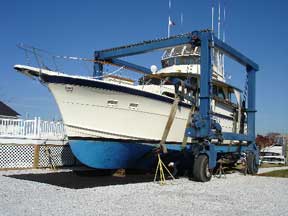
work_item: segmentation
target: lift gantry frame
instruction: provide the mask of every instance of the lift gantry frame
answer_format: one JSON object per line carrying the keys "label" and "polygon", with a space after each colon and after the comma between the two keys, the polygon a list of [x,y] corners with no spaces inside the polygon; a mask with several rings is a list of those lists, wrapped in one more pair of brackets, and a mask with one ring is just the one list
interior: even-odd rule
{"label": "lift gantry frame", "polygon": [[[120,59],[118,58],[141,54],[154,51],[187,44],[191,44],[191,46],[200,46],[201,51],[200,60],[200,101],[199,114],[190,128],[186,128],[186,135],[195,139],[207,141],[209,146],[205,152],[209,158],[209,167],[212,168],[216,166],[216,156],[217,152],[233,152],[246,150],[252,152],[256,155],[257,163],[259,158],[255,141],[255,114],[256,110],[255,103],[255,97],[256,73],[259,69],[258,65],[250,59],[226,43],[217,38],[210,30],[203,30],[201,31],[195,31],[188,33],[167,38],[145,41],[138,43],[99,51],[95,51],[94,77],[101,77],[103,74],[103,62],[107,62],[119,66],[146,74],[151,74],[151,71],[147,68]],[[247,134],[233,133],[222,132],[220,135],[213,130],[216,127],[211,115],[211,108],[210,104],[212,96],[211,86],[212,84],[212,48],[218,49],[219,51],[242,65],[246,68],[248,87],[248,98],[247,96],[248,105],[246,110],[247,114]],[[248,145],[239,150],[239,147],[235,146],[231,146],[227,147],[214,145],[208,141],[212,139],[219,139],[220,136],[222,140],[229,140],[246,141]]]}

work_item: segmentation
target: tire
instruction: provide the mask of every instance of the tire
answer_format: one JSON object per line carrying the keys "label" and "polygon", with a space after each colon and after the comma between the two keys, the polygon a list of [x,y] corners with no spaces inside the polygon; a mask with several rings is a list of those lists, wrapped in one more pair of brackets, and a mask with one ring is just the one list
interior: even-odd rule
{"label": "tire", "polygon": [[203,155],[200,155],[196,158],[195,158],[193,170],[193,176],[196,181],[202,182],[206,182],[211,180],[212,176],[212,174],[209,169],[208,164],[208,160],[209,162],[207,155],[201,154]]}
{"label": "tire", "polygon": [[256,158],[255,154],[251,153],[249,153],[247,157],[247,173],[253,175],[254,175],[258,173],[258,164],[256,162]]}

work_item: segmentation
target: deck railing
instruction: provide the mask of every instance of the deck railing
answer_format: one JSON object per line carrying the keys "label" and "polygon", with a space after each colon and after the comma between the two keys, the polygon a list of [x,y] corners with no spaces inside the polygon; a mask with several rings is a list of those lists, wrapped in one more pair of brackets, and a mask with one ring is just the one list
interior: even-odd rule
{"label": "deck railing", "polygon": [[37,139],[48,139],[63,140],[65,137],[65,132],[63,123],[59,121],[45,121],[40,119],[40,117],[35,117],[35,118],[31,120],[17,119],[10,119],[0,118],[0,137],[26,138]]}

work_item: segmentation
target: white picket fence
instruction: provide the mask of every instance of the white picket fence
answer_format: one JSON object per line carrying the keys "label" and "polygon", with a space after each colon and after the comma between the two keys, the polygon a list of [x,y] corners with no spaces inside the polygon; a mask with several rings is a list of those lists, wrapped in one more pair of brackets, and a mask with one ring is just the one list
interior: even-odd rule
{"label": "white picket fence", "polygon": [[65,132],[63,123],[59,121],[45,121],[40,119],[40,117],[35,117],[35,118],[31,120],[17,119],[10,119],[0,118],[0,138],[3,137],[23,138],[36,139],[44,139],[63,140],[65,137]]}

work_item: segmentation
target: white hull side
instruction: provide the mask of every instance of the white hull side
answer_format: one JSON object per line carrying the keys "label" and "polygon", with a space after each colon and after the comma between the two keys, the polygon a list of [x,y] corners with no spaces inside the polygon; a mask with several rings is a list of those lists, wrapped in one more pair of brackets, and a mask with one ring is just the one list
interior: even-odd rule
{"label": "white hull side", "polygon": [[[82,86],[59,84],[49,83],[48,86],[55,98],[62,115],[68,137],[98,138],[113,139],[151,140],[160,140],[162,136],[170,111],[172,104],[144,97],[126,93]],[[178,110],[170,132],[166,142],[182,142],[185,130],[186,121],[188,117],[189,109],[181,107]],[[217,120],[223,127],[223,132],[232,132],[233,126],[233,121],[225,119],[217,118]],[[111,107],[107,102],[112,100],[118,101],[117,105]],[[129,107],[131,103],[139,105],[136,109]],[[65,90],[69,85],[69,91]]]}
{"label": "white hull side", "polygon": [[[94,138],[140,140],[160,140],[162,136],[170,112],[172,100],[160,94],[166,91],[173,93],[171,86],[160,85],[134,86],[126,83],[118,83],[107,81],[96,80],[90,77],[74,76],[48,70],[19,65],[13,66],[24,74],[28,73],[33,76],[38,76],[42,75],[43,80],[51,91],[60,110],[68,137]],[[211,107],[213,111],[217,115],[212,117],[222,126],[222,132],[234,132],[239,130],[239,122],[233,121],[233,115],[234,111],[232,107],[221,105],[212,100]],[[179,107],[171,129],[167,139],[168,142],[182,142],[189,111],[189,108]],[[117,104],[107,104],[108,101],[117,102]],[[131,106],[131,103],[138,106],[139,107]]]}
{"label": "white hull side", "polygon": [[[65,91],[65,84],[56,84],[50,83],[48,86],[53,94],[59,107],[60,111],[62,115],[68,137],[74,136],[87,137],[117,139],[150,140],[160,140],[163,132],[170,112],[171,104],[135,95],[119,92],[95,88],[79,86],[68,86],[73,87],[72,91]],[[174,141],[181,142],[184,134],[187,116],[188,118],[189,109],[180,107],[178,110],[175,119],[168,137],[166,141]],[[119,101],[113,108],[106,103],[110,100]],[[128,106],[132,103],[138,104],[137,110]]]}

